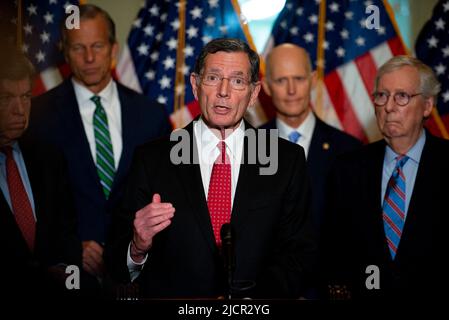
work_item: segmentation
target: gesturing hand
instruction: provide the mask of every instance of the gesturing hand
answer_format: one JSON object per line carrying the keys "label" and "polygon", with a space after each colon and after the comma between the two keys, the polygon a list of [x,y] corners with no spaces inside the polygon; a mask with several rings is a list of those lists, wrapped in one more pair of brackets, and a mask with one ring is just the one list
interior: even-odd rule
{"label": "gesturing hand", "polygon": [[153,195],[152,202],[140,210],[136,212],[134,223],[134,233],[130,251],[131,251],[131,258],[137,262],[141,262],[144,258],[146,254],[152,246],[153,238],[155,235],[169,226],[174,215],[175,209],[171,203],[162,203],[160,195],[156,193]]}

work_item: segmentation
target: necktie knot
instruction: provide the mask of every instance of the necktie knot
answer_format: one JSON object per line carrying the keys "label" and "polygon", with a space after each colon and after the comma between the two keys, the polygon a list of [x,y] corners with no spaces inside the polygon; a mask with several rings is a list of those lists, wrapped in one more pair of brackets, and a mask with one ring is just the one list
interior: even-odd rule
{"label": "necktie knot", "polygon": [[301,134],[295,130],[296,131],[292,131],[288,136],[289,141],[294,142],[292,143],[297,143],[298,139],[300,138]]}
{"label": "necktie knot", "polygon": [[10,146],[5,146],[1,148],[0,147],[0,152],[4,153],[7,158],[11,158],[12,156],[12,147]]}
{"label": "necktie knot", "polygon": [[100,105],[101,105],[101,98],[99,96],[95,95],[91,97],[90,100],[94,102],[97,106]]}
{"label": "necktie knot", "polygon": [[396,179],[397,177],[405,164],[408,160],[410,158],[406,155],[401,155],[395,158],[397,159],[397,160],[394,172],[393,174]]}

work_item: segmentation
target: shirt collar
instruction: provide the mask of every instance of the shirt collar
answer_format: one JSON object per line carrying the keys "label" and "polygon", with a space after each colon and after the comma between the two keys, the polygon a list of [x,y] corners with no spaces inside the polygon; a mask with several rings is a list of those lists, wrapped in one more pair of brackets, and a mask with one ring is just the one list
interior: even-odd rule
{"label": "shirt collar", "polygon": [[[406,154],[409,158],[411,160],[412,160],[418,164],[419,164],[422,153],[426,140],[426,135],[424,130],[422,130],[421,134],[414,146],[411,148],[409,150]],[[393,151],[393,149],[389,146],[387,144],[385,158],[386,163],[390,163],[397,160],[395,159],[400,155]]]}
{"label": "shirt collar", "polygon": [[[209,157],[206,157],[215,161],[215,159],[219,154],[219,150],[217,147],[218,143],[221,141],[207,126],[201,117],[200,117],[194,128],[195,135],[199,136],[201,154]],[[243,143],[245,132],[245,125],[243,119],[237,128],[224,140],[226,144],[226,150],[228,155],[234,159],[236,159],[238,152],[239,148]],[[211,157],[207,156],[211,154]]]}
{"label": "shirt collar", "polygon": [[100,96],[101,100],[103,100],[107,103],[102,104],[105,108],[112,104],[114,88],[115,84],[112,78],[107,85],[103,90],[96,94],[94,93],[84,86],[80,84],[72,78],[71,80],[73,85],[76,97],[80,105],[82,105],[89,101],[95,95]]}
{"label": "shirt collar", "polygon": [[314,128],[315,126],[316,120],[315,116],[313,112],[309,112],[305,119],[300,125],[299,127],[295,128],[293,128],[288,125],[284,122],[278,118],[276,118],[276,123],[279,130],[280,136],[288,140],[288,136],[291,132],[296,130],[296,131],[300,133],[302,138],[303,137],[309,139],[312,137]]}
{"label": "shirt collar", "polygon": [[[18,141],[16,140],[10,145],[12,148],[13,152],[19,153],[21,152]],[[4,156],[4,153],[0,151],[0,156]]]}

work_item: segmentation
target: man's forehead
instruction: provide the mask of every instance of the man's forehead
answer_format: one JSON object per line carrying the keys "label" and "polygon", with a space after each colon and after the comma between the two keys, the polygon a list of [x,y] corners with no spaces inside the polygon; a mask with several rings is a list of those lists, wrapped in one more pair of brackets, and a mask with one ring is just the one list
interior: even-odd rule
{"label": "man's forehead", "polygon": [[22,91],[27,91],[31,90],[31,82],[29,78],[25,78],[17,80],[7,79],[0,79],[0,92],[5,93],[19,90]]}
{"label": "man's forehead", "polygon": [[245,53],[241,52],[226,52],[220,51],[214,54],[210,54],[206,57],[204,65],[204,71],[211,72],[223,72],[235,74],[247,75],[250,71],[250,65],[248,57]]}

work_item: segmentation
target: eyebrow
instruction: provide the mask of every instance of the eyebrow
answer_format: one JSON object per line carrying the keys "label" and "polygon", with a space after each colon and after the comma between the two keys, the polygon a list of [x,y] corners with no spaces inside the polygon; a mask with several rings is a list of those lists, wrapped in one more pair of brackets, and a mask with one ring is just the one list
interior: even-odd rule
{"label": "eyebrow", "polygon": [[[222,73],[222,70],[218,68],[212,68],[209,70],[204,70],[207,72]],[[231,75],[238,75],[245,76],[246,74],[242,71],[233,71],[232,70]]]}

